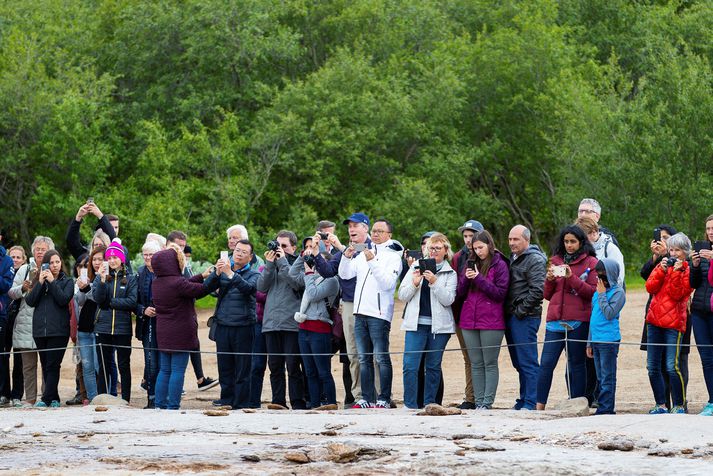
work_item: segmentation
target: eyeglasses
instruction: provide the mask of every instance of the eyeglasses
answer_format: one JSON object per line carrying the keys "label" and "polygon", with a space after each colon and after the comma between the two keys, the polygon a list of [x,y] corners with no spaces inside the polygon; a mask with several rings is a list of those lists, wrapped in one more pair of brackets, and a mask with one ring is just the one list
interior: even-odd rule
{"label": "eyeglasses", "polygon": [[579,209],[578,212],[578,214],[590,214],[597,213],[592,209]]}
{"label": "eyeglasses", "polygon": [[244,250],[235,248],[234,253],[242,256],[250,254],[250,251],[248,250]]}
{"label": "eyeglasses", "polygon": [[437,252],[441,251],[445,249],[443,246],[431,246],[433,247],[429,247],[429,251],[432,252]]}
{"label": "eyeglasses", "polygon": [[282,244],[279,246],[283,249],[287,249],[290,245],[286,244]]}
{"label": "eyeglasses", "polygon": [[371,233],[374,235],[379,234],[384,234],[391,233],[387,230],[377,229],[372,229]]}
{"label": "eyeglasses", "polygon": [[153,254],[142,254],[142,256],[144,259],[148,259],[152,258]]}

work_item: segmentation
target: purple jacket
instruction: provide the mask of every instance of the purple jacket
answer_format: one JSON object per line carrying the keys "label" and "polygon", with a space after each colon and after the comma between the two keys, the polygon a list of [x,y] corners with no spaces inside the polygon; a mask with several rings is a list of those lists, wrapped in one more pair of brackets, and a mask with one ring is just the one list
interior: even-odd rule
{"label": "purple jacket", "polygon": [[505,330],[504,307],[504,302],[507,295],[509,282],[509,273],[507,260],[500,252],[496,250],[487,276],[480,274],[472,279],[468,279],[464,271],[459,277],[457,291],[457,295],[464,298],[459,324],[461,329],[496,330]]}
{"label": "purple jacket", "polygon": [[194,303],[195,298],[204,297],[210,291],[202,284],[203,278],[200,274],[193,276],[189,279],[184,278],[179,267],[177,255],[173,249],[167,249],[158,252],[152,257],[151,261],[155,276],[152,285],[152,296],[157,315],[156,320],[156,335],[159,349],[166,351],[182,351],[197,350],[199,346],[197,331],[198,326]]}

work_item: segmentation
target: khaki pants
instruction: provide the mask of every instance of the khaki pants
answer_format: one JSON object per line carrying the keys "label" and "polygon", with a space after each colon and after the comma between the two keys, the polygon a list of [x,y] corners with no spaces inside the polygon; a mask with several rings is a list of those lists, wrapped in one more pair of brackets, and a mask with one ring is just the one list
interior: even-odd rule
{"label": "khaki pants", "polygon": [[[347,351],[350,364],[350,372],[352,380],[352,385],[351,392],[356,402],[362,399],[362,394],[360,382],[360,368],[355,336],[354,332],[355,320],[353,312],[354,306],[353,302],[349,302],[341,301],[341,310],[343,325],[343,330],[346,343]],[[379,375],[378,366],[374,358],[375,374],[375,387],[378,395],[380,389]]]}
{"label": "khaki pants", "polygon": [[[37,392],[37,379],[38,357],[38,352],[28,352],[30,351],[22,353],[23,374],[25,397],[25,401],[36,401],[38,397]],[[42,382],[42,390],[44,393],[44,379]],[[15,349],[19,351],[27,349]]]}
{"label": "khaki pants", "polygon": [[465,350],[467,346],[464,340],[462,331],[460,327],[456,326],[456,333],[463,356],[465,369],[465,377],[466,383],[464,401],[471,403],[475,402],[474,396],[471,363],[467,350]]}

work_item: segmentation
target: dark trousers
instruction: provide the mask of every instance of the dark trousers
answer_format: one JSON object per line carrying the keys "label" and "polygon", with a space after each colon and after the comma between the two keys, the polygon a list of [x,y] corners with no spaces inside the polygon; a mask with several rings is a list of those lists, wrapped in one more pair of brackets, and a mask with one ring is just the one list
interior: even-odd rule
{"label": "dark trousers", "polygon": [[713,347],[709,346],[713,344],[713,313],[705,313],[698,311],[693,311],[691,315],[693,330],[696,342],[700,347],[697,348],[700,356],[705,384],[707,389],[708,397],[708,403],[713,403]]}
{"label": "dark trousers", "polygon": [[69,338],[68,336],[56,336],[54,337],[36,337],[34,338],[39,354],[42,370],[42,374],[45,386],[42,397],[42,401],[49,406],[52,401],[59,402],[58,387],[60,379],[60,375],[61,363],[65,353]]}
{"label": "dark trousers", "polygon": [[132,335],[123,335],[97,334],[97,343],[99,346],[99,369],[98,390],[100,394],[107,393],[107,383],[109,380],[110,364],[114,351],[116,351],[117,364],[122,386],[122,398],[128,402],[130,401],[131,391],[131,372],[130,368],[131,342]]}
{"label": "dark trousers", "polygon": [[[21,399],[24,391],[24,386],[22,364],[22,354],[16,352],[13,357],[12,373],[10,370],[10,354],[0,356],[0,395],[10,399]],[[0,349],[5,352],[10,352],[12,349],[12,323],[3,324],[0,320]]]}
{"label": "dark trousers", "polygon": [[[225,326],[216,323],[215,339],[218,354],[217,359],[219,378],[221,393],[220,401],[226,405],[230,405],[235,409],[249,407],[251,355],[253,340],[253,326]],[[231,355],[231,353],[245,354],[243,355]]]}
{"label": "dark trousers", "polygon": [[150,320],[143,335],[144,358],[145,364],[144,379],[146,380],[148,400],[154,399],[155,395],[156,384],[160,368],[160,358],[156,333],[156,325],[155,318],[149,318]]}
{"label": "dark trousers", "polygon": [[[298,340],[298,332],[282,331],[263,332],[265,338],[268,355],[268,366],[270,370],[270,379],[272,391],[272,403],[286,406],[285,392],[286,388],[285,367],[287,367],[290,402],[292,409],[306,409],[306,404],[304,398],[304,377],[300,365],[300,350]],[[286,356],[273,354],[292,354]]]}
{"label": "dark trousers", "polygon": [[203,380],[204,376],[202,365],[202,356],[200,352],[200,344],[197,349],[192,349],[197,352],[190,352],[190,361],[194,371],[197,381]]}
{"label": "dark trousers", "polygon": [[262,322],[256,322],[253,327],[254,331],[254,336],[252,350],[253,354],[251,359],[250,382],[250,393],[249,406],[252,408],[260,408],[261,404],[261,398],[265,371],[267,367],[267,355],[255,355],[257,354],[266,354],[266,346],[265,339],[262,333]]}

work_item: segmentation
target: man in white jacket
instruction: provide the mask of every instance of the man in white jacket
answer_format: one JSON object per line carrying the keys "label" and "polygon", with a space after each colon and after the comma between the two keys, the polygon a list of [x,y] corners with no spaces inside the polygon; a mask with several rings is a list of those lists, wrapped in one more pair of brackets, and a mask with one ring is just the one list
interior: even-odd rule
{"label": "man in white jacket", "polygon": [[[377,220],[373,225],[371,231],[371,242],[368,248],[361,252],[357,251],[352,243],[344,252],[339,265],[339,276],[343,279],[357,278],[354,299],[355,334],[360,365],[360,374],[362,398],[354,404],[354,408],[390,408],[392,377],[392,366],[389,352],[389,335],[394,305],[394,295],[402,265],[401,254],[393,249],[392,230],[391,224],[385,220]],[[374,385],[374,356],[378,365],[380,379],[380,391],[377,397]]]}

